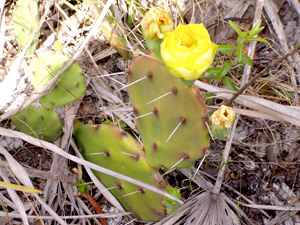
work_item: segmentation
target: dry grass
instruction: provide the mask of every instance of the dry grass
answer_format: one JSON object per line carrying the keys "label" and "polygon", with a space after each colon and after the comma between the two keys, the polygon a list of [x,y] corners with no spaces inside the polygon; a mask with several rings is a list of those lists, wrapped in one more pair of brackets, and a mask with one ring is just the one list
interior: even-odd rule
{"label": "dry grass", "polygon": [[[90,163],[82,159],[72,139],[73,121],[79,119],[100,123],[109,118],[117,124],[124,123],[129,130],[136,130],[130,102],[125,87],[127,82],[126,71],[131,62],[122,58],[106,41],[97,28],[104,21],[113,18],[111,24],[122,33],[133,57],[144,54],[145,48],[139,25],[144,12],[152,5],[168,9],[176,24],[187,22],[202,23],[208,28],[214,42],[218,44],[235,44],[237,36],[227,23],[229,17],[233,19],[241,29],[248,30],[261,18],[266,27],[261,36],[270,41],[270,46],[254,42],[247,46],[248,54],[254,60],[254,67],[238,66],[230,70],[228,75],[236,86],[240,88],[247,84],[255,76],[269,66],[267,71],[248,85],[244,92],[233,101],[232,105],[238,115],[227,141],[214,140],[211,144],[211,150],[198,171],[195,167],[197,163],[189,169],[175,171],[164,177],[173,185],[181,189],[184,203],[177,214],[170,214],[157,224],[293,224],[300,223],[298,200],[300,184],[299,165],[299,145],[300,109],[299,105],[300,61],[299,52],[287,56],[295,47],[300,38],[300,5],[297,0],[285,1],[258,0],[244,1],[239,0],[167,1],[130,1],[120,0],[116,2],[109,0],[101,5],[101,13],[95,17],[88,4],[77,1],[42,1],[40,7],[42,15],[37,31],[41,31],[40,42],[36,53],[51,49],[57,40],[63,45],[62,52],[70,56],[69,62],[61,71],[58,76],[38,92],[34,92],[24,71],[28,58],[24,59],[27,50],[19,51],[13,30],[12,12],[15,2],[11,1],[1,1],[0,54],[0,123],[0,176],[3,181],[22,184],[26,186],[42,190],[44,195],[23,193],[8,189],[0,189],[0,224],[100,224],[87,202],[74,195],[76,190],[75,181],[82,178],[91,182],[91,195],[99,202],[104,200],[109,209],[102,217],[112,217],[108,224],[145,224],[130,217],[118,202],[93,174],[91,169],[104,172],[160,193],[165,194],[160,190],[141,182]],[[60,108],[59,112],[64,119],[64,135],[53,144],[42,141],[16,131],[9,118],[45,94],[53,85],[58,78],[75,60],[79,63],[88,79],[86,96],[76,102]],[[213,93],[217,96],[208,105],[208,109],[213,110],[222,104],[227,104],[234,94],[221,83],[214,81],[209,84],[197,80],[196,85],[205,93]],[[225,60],[224,56],[217,56],[221,63]]]}

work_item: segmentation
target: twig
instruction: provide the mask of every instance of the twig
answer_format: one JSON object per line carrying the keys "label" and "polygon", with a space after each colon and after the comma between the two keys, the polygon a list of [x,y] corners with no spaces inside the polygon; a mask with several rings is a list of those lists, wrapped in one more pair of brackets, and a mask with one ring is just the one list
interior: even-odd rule
{"label": "twig", "polygon": [[[262,1],[256,1],[256,6],[255,13],[253,21],[253,27],[258,23],[261,18],[262,11],[264,3],[264,0],[260,0]],[[245,65],[243,76],[242,80],[241,85],[242,86],[248,82],[251,69],[251,66],[247,64],[248,65]],[[248,55],[252,60],[253,58],[257,42],[256,41],[252,41],[249,46],[248,51]]]}
{"label": "twig", "polygon": [[239,89],[239,91],[234,93],[233,96],[227,103],[228,106],[231,106],[233,102],[237,97],[243,93],[245,89],[249,87],[249,86],[257,81],[257,79],[266,74],[270,68],[282,61],[286,59],[288,57],[292,55],[298,51],[299,51],[299,48],[295,48],[294,50],[287,54],[277,59],[268,65],[260,72],[249,80],[244,86]]}
{"label": "twig", "polygon": [[300,5],[299,1],[295,0],[291,0],[291,2],[294,6],[294,7],[300,17]]}
{"label": "twig", "polygon": [[229,155],[233,139],[235,132],[236,126],[239,119],[238,115],[237,117],[232,125],[232,127],[228,136],[228,137],[223,155],[223,158],[221,163],[221,167],[218,174],[216,183],[215,184],[213,191],[214,194],[219,194],[221,189],[222,182],[223,182],[226,165]]}
{"label": "twig", "polygon": [[[61,219],[66,219],[64,220],[71,219],[71,220],[78,219],[87,219],[100,217],[103,218],[113,218],[117,217],[126,216],[132,214],[129,212],[124,212],[122,213],[114,213],[100,214],[86,215],[82,215],[64,216],[60,216]],[[36,219],[34,220],[41,219],[54,219],[54,217],[52,216],[28,215],[25,216],[29,219]],[[21,218],[20,214],[16,213],[7,213],[6,215],[6,212],[0,211],[0,217],[9,216],[9,218]]]}
{"label": "twig", "polygon": [[5,1],[2,1],[0,4],[0,61],[1,63],[4,56],[3,52],[5,40],[5,36],[4,36],[6,28],[5,23],[4,9],[5,7]]}
{"label": "twig", "polygon": [[[88,200],[90,204],[91,204],[94,209],[97,215],[98,214],[103,214],[103,212],[100,206],[94,199],[91,195],[85,193],[79,192],[74,192],[75,196],[79,196],[83,197],[87,200]],[[105,218],[98,218],[99,222],[103,225],[107,225]]]}
{"label": "twig", "polygon": [[[10,168],[15,177],[26,186],[32,188],[34,188],[33,184],[28,175],[22,166],[10,155],[8,151],[1,146],[0,147],[0,153],[5,157]],[[36,199],[41,205],[50,215],[54,217],[54,218],[58,223],[63,225],[67,225],[67,223],[57,215],[55,211],[48,205],[46,203],[38,194],[34,193],[30,194],[36,198]],[[30,201],[29,202],[31,205]]]}
{"label": "twig", "polygon": [[[76,181],[75,177],[71,175],[66,175],[61,172],[56,174],[49,171],[44,171],[32,168],[26,167],[24,167],[25,171],[27,172],[30,177],[37,177],[43,179],[52,179],[56,181],[65,182],[69,184],[74,185]],[[5,169],[4,165],[0,165],[0,170],[4,170]],[[4,163],[6,163],[5,161]]]}

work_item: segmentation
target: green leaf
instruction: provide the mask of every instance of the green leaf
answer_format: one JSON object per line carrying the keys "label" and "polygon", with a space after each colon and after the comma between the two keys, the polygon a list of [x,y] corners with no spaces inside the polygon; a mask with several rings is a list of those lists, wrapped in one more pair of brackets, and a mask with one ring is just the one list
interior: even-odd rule
{"label": "green leaf", "polygon": [[251,38],[247,38],[248,41],[253,41],[262,42],[266,44],[270,45],[270,43],[264,39],[260,38],[256,38],[252,37]]}
{"label": "green leaf", "polygon": [[111,125],[114,124],[113,121],[112,121],[108,119],[104,120],[102,123],[107,125]]}
{"label": "green leaf", "polygon": [[230,57],[233,53],[236,48],[234,45],[219,45],[217,51],[219,51]]}
{"label": "green leaf", "polygon": [[233,91],[238,91],[238,88],[233,84],[232,80],[228,77],[224,77],[223,80],[223,81],[227,88]]}
{"label": "green leaf", "polygon": [[231,51],[229,50],[233,51],[235,48],[235,46],[234,45],[219,45],[217,49],[217,51]]}
{"label": "green leaf", "polygon": [[243,64],[247,64],[251,66],[252,68],[253,66],[253,61],[252,60],[247,54],[243,53],[242,56],[241,63]]}
{"label": "green leaf", "polygon": [[238,44],[238,51],[237,52],[238,62],[241,62],[243,56],[243,52],[244,44]]}
{"label": "green leaf", "polygon": [[243,32],[239,29],[237,25],[235,24],[230,20],[229,19],[229,24],[238,34],[238,35],[243,37],[244,36]]}
{"label": "green leaf", "polygon": [[248,35],[249,31],[245,32],[242,32],[240,36],[242,39],[246,38]]}
{"label": "green leaf", "polygon": [[205,71],[212,75],[215,74],[219,73],[221,71],[222,67],[211,67],[213,68],[209,68]]}
{"label": "green leaf", "polygon": [[215,79],[219,81],[220,82],[221,80],[227,73],[230,69],[231,68],[231,64],[227,61],[225,62],[224,63],[222,69],[216,76]]}
{"label": "green leaf", "polygon": [[250,32],[249,37],[253,37],[261,32],[264,28],[265,27],[262,27],[253,32]]}
{"label": "green leaf", "polygon": [[250,32],[249,35],[249,37],[252,37],[261,32],[264,28],[265,27],[260,27],[262,20],[259,20],[254,26]]}
{"label": "green leaf", "polygon": [[78,192],[89,194],[89,190],[88,190],[90,186],[90,185],[87,184],[83,179],[79,179],[75,184],[78,190]]}

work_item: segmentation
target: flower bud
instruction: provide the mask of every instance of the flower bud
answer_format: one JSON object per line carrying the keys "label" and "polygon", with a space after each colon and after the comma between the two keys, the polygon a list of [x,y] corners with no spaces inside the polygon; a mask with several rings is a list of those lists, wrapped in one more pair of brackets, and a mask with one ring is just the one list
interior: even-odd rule
{"label": "flower bud", "polygon": [[222,105],[219,109],[214,112],[210,118],[211,126],[211,130],[213,135],[217,138],[223,139],[221,138],[226,138],[228,134],[233,122],[235,118],[235,114],[234,110],[230,107],[229,107]]}
{"label": "flower bud", "polygon": [[222,105],[219,109],[214,112],[211,117],[211,122],[217,126],[217,128],[221,129],[226,128],[231,128],[231,126],[235,118],[235,114],[234,110],[230,107],[228,107],[224,105]]}
{"label": "flower bud", "polygon": [[173,22],[170,18],[167,12],[163,9],[155,8],[151,8],[145,15],[141,23],[141,25],[143,32],[144,37],[148,39],[163,39],[165,33],[170,32],[173,30]]}

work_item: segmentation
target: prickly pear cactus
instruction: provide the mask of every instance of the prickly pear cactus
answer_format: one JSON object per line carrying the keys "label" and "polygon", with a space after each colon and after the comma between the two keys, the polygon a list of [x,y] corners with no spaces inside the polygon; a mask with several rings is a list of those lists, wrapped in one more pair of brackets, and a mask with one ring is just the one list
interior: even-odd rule
{"label": "prickly pear cactus", "polygon": [[29,106],[11,118],[12,121],[18,129],[22,132],[41,139],[48,141],[55,141],[62,133],[62,120],[58,117],[57,113],[50,109],[44,109],[43,107],[39,106],[35,103],[34,103]]}
{"label": "prickly pear cactus", "polygon": [[[40,18],[40,16],[38,6],[38,1],[36,0],[19,0],[14,8],[13,13],[14,30],[17,38],[20,44],[20,48],[23,49],[29,41],[33,38],[34,32],[38,25]],[[38,34],[33,43],[27,52],[27,55],[32,55],[34,52],[38,43]]]}
{"label": "prickly pear cactus", "polygon": [[[123,174],[136,179],[161,188],[164,188],[164,184],[158,172],[153,168],[149,166],[144,157],[144,153],[142,150],[142,146],[128,134],[123,134],[118,127],[111,125],[85,125],[81,123],[75,124],[73,133],[78,147],[85,149],[82,154],[85,159],[101,166]],[[161,195],[155,193],[119,179],[94,171],[95,175],[99,178],[106,187],[109,188],[112,193],[119,201],[126,211],[130,211],[135,216],[144,221],[158,221],[165,215],[165,208],[162,203],[164,199]]]}
{"label": "prickly pear cactus", "polygon": [[185,167],[189,167],[193,162],[202,157],[205,152],[210,146],[210,137],[205,123],[207,116],[206,107],[200,92],[196,87],[183,85],[181,81],[170,74],[166,66],[152,56],[140,56],[133,61],[128,71],[129,83],[138,82],[128,87],[128,92],[137,118],[136,125],[141,135],[145,150],[146,161],[152,166],[158,168],[169,168],[175,165],[180,168]]}
{"label": "prickly pear cactus", "polygon": [[[45,95],[39,99],[40,103],[46,108],[55,108],[67,104],[76,100],[80,98],[85,92],[85,76],[81,73],[81,69],[76,61],[64,72],[60,78],[55,86]],[[41,53],[31,61],[30,66],[32,73],[32,83],[36,91],[43,87],[58,74],[59,70],[61,69],[68,58],[64,55],[57,53],[53,51],[47,51]]]}

